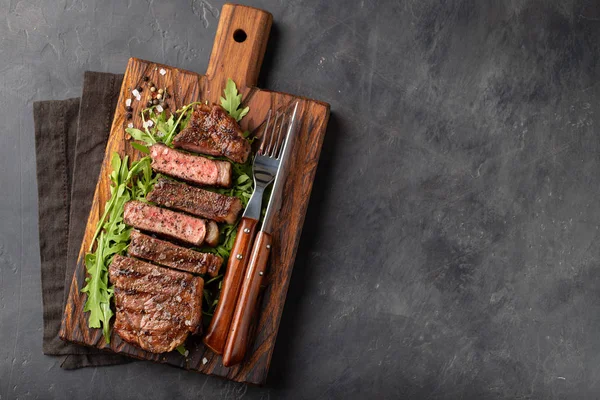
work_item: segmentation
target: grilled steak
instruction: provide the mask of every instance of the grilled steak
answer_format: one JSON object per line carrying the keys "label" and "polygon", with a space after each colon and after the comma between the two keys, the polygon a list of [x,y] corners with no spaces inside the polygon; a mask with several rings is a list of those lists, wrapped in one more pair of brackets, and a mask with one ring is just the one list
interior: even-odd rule
{"label": "grilled steak", "polygon": [[186,185],[186,184],[163,178],[158,180],[151,192],[146,196],[147,200],[162,206],[182,211],[219,222],[224,222],[232,224],[236,221],[238,215],[242,208],[241,200],[234,196],[229,196]]}
{"label": "grilled steak", "polygon": [[160,240],[144,234],[134,229],[131,234],[131,241],[128,248],[128,254],[136,257],[155,262],[155,263],[180,270],[198,274],[203,274],[207,273],[211,276],[216,276],[223,262],[222,258],[216,255],[208,253],[202,253],[183,247],[178,246],[166,241]]}
{"label": "grilled steak", "polygon": [[186,128],[175,137],[173,141],[173,146],[194,152],[216,156],[224,156],[238,163],[245,163],[247,159],[251,149],[249,142],[244,138],[241,130],[235,119],[228,115],[226,111],[219,105],[214,105],[210,106],[201,104],[194,112]]}
{"label": "grilled steak", "polygon": [[219,233],[217,224],[213,221],[205,220],[147,204],[140,201],[128,201],[124,207],[124,222],[129,225],[142,230],[150,231],[155,233],[198,246],[205,242],[212,247],[218,245]]}
{"label": "grilled steak", "polygon": [[213,160],[203,157],[186,153],[172,149],[163,144],[155,144],[150,147],[152,162],[152,167],[155,171],[191,182],[196,184],[203,185],[227,187],[231,186],[231,164],[226,161]]}
{"label": "grilled steak", "polygon": [[185,342],[188,334],[199,331],[201,320],[201,305],[203,294],[203,280],[188,273],[160,267],[131,258],[115,255],[109,269],[109,278],[114,287],[116,311],[114,330],[124,340],[152,353],[162,353],[171,351]]}

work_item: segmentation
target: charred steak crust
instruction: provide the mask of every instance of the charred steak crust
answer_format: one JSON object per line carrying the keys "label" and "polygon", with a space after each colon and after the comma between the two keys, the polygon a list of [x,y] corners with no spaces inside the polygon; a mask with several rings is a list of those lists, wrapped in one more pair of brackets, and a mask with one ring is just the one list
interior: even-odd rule
{"label": "charred steak crust", "polygon": [[216,221],[230,224],[234,224],[242,208],[242,204],[238,197],[225,195],[198,188],[169,179],[162,178],[161,177],[147,196],[147,200],[161,206],[177,210]]}
{"label": "charred steak crust", "polygon": [[186,272],[176,271],[151,264],[132,258],[115,255],[109,269],[109,278],[115,289],[116,316],[114,326],[114,330],[122,339],[147,351],[154,353],[162,353],[171,351],[184,342],[189,334],[199,331],[201,322],[201,305],[204,280]]}
{"label": "charred steak crust", "polygon": [[199,246],[206,241],[207,245],[216,245],[218,241],[218,233],[216,243],[214,239],[214,221],[207,221],[196,217],[155,206],[139,201],[128,201],[124,207],[124,222],[129,225],[141,230],[148,231],[194,245]]}
{"label": "charred steak crust", "polygon": [[199,185],[230,187],[232,182],[232,168],[230,163],[226,161],[213,160],[196,155],[194,155],[170,148],[163,144],[155,144],[150,147],[150,152],[152,160],[152,167],[155,171]]}
{"label": "charred steak crust", "polygon": [[128,255],[151,261],[164,266],[197,274],[207,274],[213,277],[217,275],[220,268],[223,262],[222,258],[214,254],[198,252],[184,247],[178,246],[169,242],[146,235],[134,229],[131,233],[131,241],[128,248]]}
{"label": "charred steak crust", "polygon": [[221,106],[214,104],[211,106],[202,104],[193,112],[192,117],[186,128],[175,137],[173,141],[173,146],[198,153],[216,156],[224,156],[238,163],[245,163],[247,159],[251,149],[249,142],[244,138],[243,133],[235,119],[230,116]]}

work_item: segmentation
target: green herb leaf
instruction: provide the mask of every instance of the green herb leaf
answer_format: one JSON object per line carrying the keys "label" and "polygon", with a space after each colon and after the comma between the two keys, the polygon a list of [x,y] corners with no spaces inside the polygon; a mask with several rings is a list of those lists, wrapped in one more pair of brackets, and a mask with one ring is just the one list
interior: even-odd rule
{"label": "green herb leaf", "polygon": [[135,140],[141,141],[148,145],[151,145],[156,143],[157,142],[153,135],[148,131],[143,131],[139,129],[133,128],[126,128],[126,132],[132,136]]}
{"label": "green herb leaf", "polygon": [[177,347],[176,346],[176,350],[182,355],[185,356],[186,351],[187,351],[185,347],[185,345],[181,345]]}
{"label": "green herb leaf", "polygon": [[150,154],[150,151],[148,147],[135,142],[133,142],[131,143],[132,147],[141,152],[146,154]]}
{"label": "green herb leaf", "polygon": [[232,79],[228,78],[224,92],[225,97],[220,97],[221,106],[227,111],[230,116],[234,118],[239,122],[249,111],[249,106],[242,109],[239,109],[241,103],[242,95],[238,93],[238,91],[235,83]]}
{"label": "green herb leaf", "polygon": [[162,137],[167,137],[174,128],[175,124],[174,115],[172,115],[167,119],[166,115],[167,115],[165,111],[162,111],[153,121],[156,127],[157,132],[157,136]]}
{"label": "green herb leaf", "polygon": [[206,281],[205,285],[208,285],[213,282],[222,278],[224,276],[221,274],[219,275],[218,275],[212,278],[207,281]]}

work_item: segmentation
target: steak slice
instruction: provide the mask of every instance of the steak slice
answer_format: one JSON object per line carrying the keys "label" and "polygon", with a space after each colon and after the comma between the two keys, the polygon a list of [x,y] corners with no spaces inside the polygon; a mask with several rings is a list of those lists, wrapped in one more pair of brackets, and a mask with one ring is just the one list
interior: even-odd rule
{"label": "steak slice", "polygon": [[147,351],[154,353],[162,353],[171,351],[184,343],[188,335],[199,331],[201,322],[201,305],[203,294],[204,279],[185,272],[172,270],[120,255],[115,255],[109,269],[109,278],[114,287],[116,314],[114,330],[122,339]]}
{"label": "steak slice", "polygon": [[232,225],[236,220],[242,208],[242,202],[236,197],[212,192],[168,179],[162,178],[154,185],[152,191],[146,196],[147,200],[162,206],[182,211],[198,216],[203,217],[219,222],[225,222]]}
{"label": "steak slice", "polygon": [[226,161],[213,160],[203,157],[186,153],[170,148],[163,144],[153,144],[150,149],[152,160],[152,167],[155,171],[201,185],[227,187],[231,186],[232,180],[231,181],[232,168],[230,163]]}
{"label": "steak slice", "polygon": [[154,262],[161,265],[196,274],[203,274],[207,273],[212,277],[216,276],[223,262],[222,258],[214,254],[198,252],[187,248],[178,246],[166,241],[160,240],[144,234],[134,229],[131,233],[131,241],[128,248],[128,254],[140,258]]}
{"label": "steak slice", "polygon": [[128,201],[124,207],[124,222],[129,225],[139,229],[148,231],[194,245],[199,246],[205,242],[210,246],[217,246],[219,238],[219,232],[217,224],[213,221],[198,218],[155,206],[139,201]]}
{"label": "steak slice", "polygon": [[237,122],[219,105],[214,104],[210,106],[202,104],[194,111],[190,120],[186,128],[177,135],[173,140],[173,146],[194,152],[216,156],[224,156],[238,163],[245,163],[247,159],[251,149],[250,143],[245,139],[241,130]]}

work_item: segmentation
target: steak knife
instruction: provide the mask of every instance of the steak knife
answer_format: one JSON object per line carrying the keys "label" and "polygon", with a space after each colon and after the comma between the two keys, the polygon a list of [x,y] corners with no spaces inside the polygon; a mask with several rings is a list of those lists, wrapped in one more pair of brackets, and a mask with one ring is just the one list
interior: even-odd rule
{"label": "steak knife", "polygon": [[259,295],[266,273],[267,264],[272,248],[272,234],[273,222],[280,211],[285,183],[288,173],[289,162],[293,145],[297,132],[298,125],[296,116],[298,107],[297,102],[293,109],[292,118],[287,130],[286,141],[282,153],[281,160],[274,183],[262,226],[256,237],[242,284],[239,296],[227,338],[223,355],[223,365],[227,367],[238,364],[243,360],[249,341],[249,329],[253,318]]}

